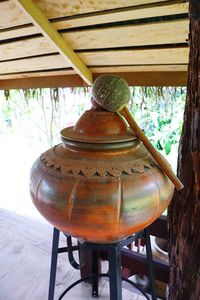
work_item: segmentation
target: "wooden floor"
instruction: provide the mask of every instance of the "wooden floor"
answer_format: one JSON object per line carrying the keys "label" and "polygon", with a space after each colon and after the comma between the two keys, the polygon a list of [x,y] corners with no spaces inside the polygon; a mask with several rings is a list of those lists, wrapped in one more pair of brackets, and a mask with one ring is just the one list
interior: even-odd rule
{"label": "wooden floor", "polygon": [[[2,209],[0,211],[0,300],[47,300],[51,246],[52,238],[52,227],[49,225]],[[65,253],[59,255],[57,274],[57,279],[55,295],[55,300],[69,284],[79,278],[79,272],[70,267]],[[88,300],[92,299],[90,285],[83,283],[75,288],[62,299],[74,300]],[[99,300],[109,300],[109,288],[107,279],[100,280],[100,293]],[[123,299],[128,300],[142,300],[146,298],[137,294],[125,286],[123,289]],[[65,243],[64,235],[61,239],[61,244]],[[102,268],[107,269],[106,263]]]}

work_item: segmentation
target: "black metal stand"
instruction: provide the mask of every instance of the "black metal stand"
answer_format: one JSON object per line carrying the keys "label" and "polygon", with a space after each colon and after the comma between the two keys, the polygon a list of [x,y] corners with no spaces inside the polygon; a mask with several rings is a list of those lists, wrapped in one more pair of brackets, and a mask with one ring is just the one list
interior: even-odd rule
{"label": "black metal stand", "polygon": [[[88,248],[92,250],[92,272],[91,276],[86,277],[76,281],[66,289],[64,291],[58,299],[59,300],[63,299],[64,295],[73,288],[73,287],[82,282],[91,279],[92,281],[92,297],[98,297],[98,277],[109,277],[110,293],[110,300],[122,300],[122,279],[137,288],[146,298],[146,299],[150,300],[149,296],[140,288],[136,284],[130,280],[121,276],[121,249],[126,246],[140,238],[144,238],[146,241],[146,247],[147,263],[148,267],[151,290],[152,300],[157,300],[155,289],[155,280],[153,266],[151,247],[150,238],[149,234],[148,229],[144,229],[144,230],[132,236],[125,239],[125,240],[114,243],[106,244],[101,244],[86,242],[77,246],[72,246],[72,242],[71,237],[66,235],[67,239],[67,247],[59,248],[59,237],[60,231],[54,228],[53,237],[51,264],[50,274],[49,291],[48,300],[54,300],[55,282],[56,278],[57,258],[59,253],[64,252],[68,252],[69,262],[75,269],[79,269],[83,266],[81,264],[84,263],[84,257],[80,257],[80,264],[76,262],[73,256],[73,251]],[[98,251],[108,251],[109,270],[108,274],[98,273]],[[84,251],[79,251],[80,255]]]}

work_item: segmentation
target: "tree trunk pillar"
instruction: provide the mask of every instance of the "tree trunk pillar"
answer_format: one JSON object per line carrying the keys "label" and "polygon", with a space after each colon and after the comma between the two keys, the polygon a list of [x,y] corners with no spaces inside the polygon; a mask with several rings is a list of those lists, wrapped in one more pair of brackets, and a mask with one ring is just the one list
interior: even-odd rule
{"label": "tree trunk pillar", "polygon": [[182,136],[180,141],[178,163],[178,176],[184,184],[184,189],[175,193],[168,212],[169,228],[170,235],[169,240],[170,249],[169,253],[170,257],[170,272],[169,295],[169,300],[196,300],[200,299],[200,0],[191,0],[189,7],[190,25],[189,44],[190,48],[188,74],[188,87]]}

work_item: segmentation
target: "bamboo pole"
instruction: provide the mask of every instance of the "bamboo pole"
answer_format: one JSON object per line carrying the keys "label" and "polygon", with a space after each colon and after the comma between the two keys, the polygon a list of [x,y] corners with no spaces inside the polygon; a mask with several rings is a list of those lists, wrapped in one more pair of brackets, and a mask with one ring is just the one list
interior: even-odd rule
{"label": "bamboo pole", "polygon": [[32,0],[15,0],[15,2],[29,17],[32,22],[39,30],[49,41],[62,56],[76,71],[83,79],[87,84],[91,85],[93,81],[92,74],[91,72],[76,53],[74,51],[71,47],[56,29],[52,25],[43,13]]}
{"label": "bamboo pole", "polygon": [[158,164],[161,169],[162,169],[172,182],[177,190],[181,190],[184,186],[183,185],[176,175],[175,175],[170,166],[163,158],[159,153],[153,146],[140,128],[135,121],[132,116],[130,112],[126,106],[124,106],[119,112],[126,120],[130,126],[134,131],[134,132],[143,143]]}

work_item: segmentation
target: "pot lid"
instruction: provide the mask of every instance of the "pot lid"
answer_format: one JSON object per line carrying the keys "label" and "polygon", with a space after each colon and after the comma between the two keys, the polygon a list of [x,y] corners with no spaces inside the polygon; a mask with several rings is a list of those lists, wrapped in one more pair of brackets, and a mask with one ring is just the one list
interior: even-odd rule
{"label": "pot lid", "polygon": [[84,113],[77,122],[74,126],[66,128],[61,131],[61,138],[65,140],[69,140],[78,142],[89,143],[115,143],[131,141],[137,139],[137,138],[133,131],[127,124],[123,117],[117,113],[111,112],[104,110],[96,110],[93,108]]}

